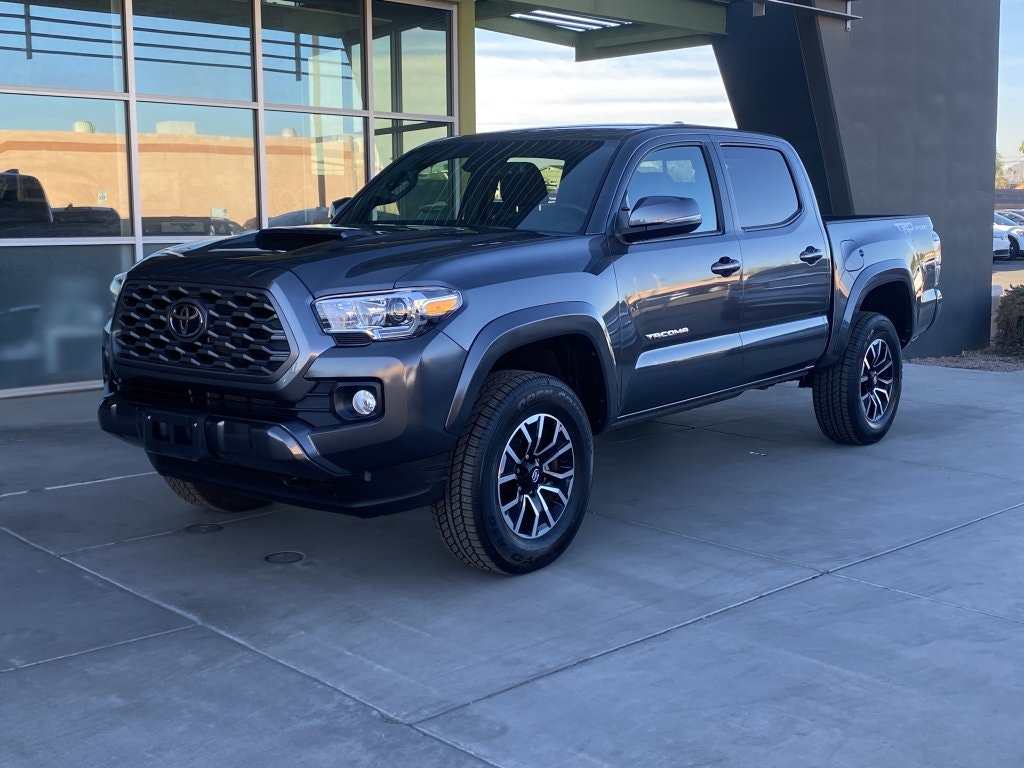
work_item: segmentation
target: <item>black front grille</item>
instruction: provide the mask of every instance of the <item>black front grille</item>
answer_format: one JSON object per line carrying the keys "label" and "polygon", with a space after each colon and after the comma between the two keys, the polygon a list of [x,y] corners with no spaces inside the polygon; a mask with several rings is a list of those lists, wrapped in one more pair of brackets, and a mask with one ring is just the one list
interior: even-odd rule
{"label": "black front grille", "polygon": [[[291,352],[282,322],[268,294],[259,290],[223,287],[204,287],[173,284],[132,281],[125,284],[117,308],[114,327],[116,337],[115,354],[125,361],[172,366],[199,371],[264,376],[275,374],[288,360]],[[168,310],[178,302],[186,299],[197,303],[205,313],[206,327],[195,339],[184,340],[175,335],[168,326]]]}

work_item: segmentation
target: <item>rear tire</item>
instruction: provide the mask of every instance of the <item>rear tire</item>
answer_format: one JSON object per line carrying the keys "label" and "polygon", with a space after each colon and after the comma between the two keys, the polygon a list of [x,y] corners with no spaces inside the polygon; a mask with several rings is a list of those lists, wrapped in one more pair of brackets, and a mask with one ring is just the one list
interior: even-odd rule
{"label": "rear tire", "polygon": [[902,360],[900,340],[889,318],[877,313],[861,312],[855,315],[850,338],[842,357],[827,368],[816,372],[813,383],[813,399],[815,414],[820,428],[827,437],[840,444],[867,445],[881,440],[890,429],[898,407],[902,388]]}
{"label": "rear tire", "polygon": [[499,371],[488,376],[466,427],[453,449],[446,495],[433,505],[433,516],[445,544],[458,559],[470,566],[502,574],[523,574],[543,568],[559,557],[573,540],[586,512],[593,472],[593,446],[589,419],[575,394],[564,382],[547,375],[523,371]]}
{"label": "rear tire", "polygon": [[211,512],[222,513],[233,513],[246,512],[268,506],[271,502],[246,496],[235,491],[218,485],[188,481],[164,475],[163,478],[172,491],[188,503]]}

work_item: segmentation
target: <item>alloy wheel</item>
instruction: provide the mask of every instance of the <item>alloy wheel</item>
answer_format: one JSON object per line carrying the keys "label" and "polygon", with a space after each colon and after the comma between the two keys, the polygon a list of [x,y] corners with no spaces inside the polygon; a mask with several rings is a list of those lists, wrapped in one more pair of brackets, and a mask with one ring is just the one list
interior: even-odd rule
{"label": "alloy wheel", "polygon": [[894,360],[889,346],[883,338],[875,338],[868,347],[863,359],[860,383],[860,403],[867,421],[873,426],[877,426],[885,419],[891,403],[894,383]]}
{"label": "alloy wheel", "polygon": [[538,539],[553,529],[565,510],[572,492],[575,470],[575,455],[571,436],[560,420],[550,414],[540,413],[525,418],[516,428],[503,449],[497,472],[497,493],[499,510],[505,523],[513,534],[524,539]]}

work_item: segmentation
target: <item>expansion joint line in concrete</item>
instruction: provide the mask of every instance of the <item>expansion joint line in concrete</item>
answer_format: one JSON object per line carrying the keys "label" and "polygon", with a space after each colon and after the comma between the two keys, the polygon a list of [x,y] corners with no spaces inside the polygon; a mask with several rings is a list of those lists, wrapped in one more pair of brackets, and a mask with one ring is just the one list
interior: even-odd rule
{"label": "expansion joint line in concrete", "polygon": [[[246,649],[307,679],[365,707],[377,715],[382,721],[409,728],[437,742],[456,749],[465,754],[492,768],[503,768],[501,765],[494,763],[467,749],[453,744],[439,736],[428,732],[387,712],[367,701],[287,662],[273,656],[238,637],[220,628],[205,622],[199,617],[189,613],[175,606],[142,593],[103,574],[70,560],[59,558],[85,572],[115,587],[158,606],[191,622],[189,626],[178,628],[172,631],[195,628],[202,628]],[[40,550],[36,545],[26,542]],[[23,541],[22,537],[12,534]]]}
{"label": "expansion joint line in concrete", "polygon": [[57,485],[10,492],[0,494],[0,499],[25,495],[32,493],[61,490],[104,483],[155,475],[158,473],[151,471],[146,472],[110,477]]}
{"label": "expansion joint line in concrete", "polygon": [[83,656],[105,650],[177,633],[192,628],[196,625],[190,624],[144,635],[90,648],[35,661],[20,665],[0,669],[0,674],[14,672],[52,662]]}
{"label": "expansion joint line in concrete", "polygon": [[882,584],[841,574],[830,574],[834,577],[910,597],[924,600],[948,607],[957,609],[1018,625],[1024,625],[1024,620],[1016,619],[944,600]]}
{"label": "expansion joint line in concrete", "polygon": [[419,726],[429,721],[469,707],[532,683],[576,667],[581,666],[628,648],[636,646],[703,621],[723,614],[822,577],[823,573],[818,572],[800,579],[701,615],[634,639],[594,653],[588,656],[558,666],[498,690],[435,713],[411,723],[414,726]]}
{"label": "expansion joint line in concrete", "polygon": [[904,544],[876,553],[846,564],[824,571],[828,574],[836,574],[840,571],[917,545],[979,523],[992,518],[1024,507],[1024,503],[1020,503],[978,517]]}

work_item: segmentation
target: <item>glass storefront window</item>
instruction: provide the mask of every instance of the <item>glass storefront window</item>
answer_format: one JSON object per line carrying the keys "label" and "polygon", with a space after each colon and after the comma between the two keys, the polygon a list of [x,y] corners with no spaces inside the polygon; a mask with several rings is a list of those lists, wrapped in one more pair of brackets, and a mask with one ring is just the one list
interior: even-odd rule
{"label": "glass storefront window", "polygon": [[142,220],[143,235],[167,238],[227,234],[240,230],[241,224],[257,216],[253,111],[243,109],[175,105],[140,102],[137,107]]}
{"label": "glass storefront window", "polygon": [[124,103],[119,101],[10,94],[0,95],[0,238],[83,237],[123,236],[131,233]]}
{"label": "glass storefront window", "polygon": [[267,218],[273,227],[326,222],[334,201],[354,194],[374,173],[411,148],[454,132],[452,47],[455,3],[419,5],[416,0],[222,0],[163,4],[155,0],[0,0],[0,390],[99,379],[99,335],[110,310],[109,281],[134,261],[168,245],[241,233]]}
{"label": "glass storefront window", "polygon": [[0,1],[0,82],[13,85],[117,92],[124,90],[123,43],[120,0],[64,2],[59,1],[41,3]]}
{"label": "glass storefront window", "polygon": [[363,109],[360,57],[363,47],[362,1],[358,0],[318,0],[298,2],[284,0],[264,1],[262,7],[262,41],[264,100],[268,103],[300,106]]}
{"label": "glass storefront window", "polygon": [[397,157],[426,142],[451,135],[451,125],[446,123],[406,120],[393,120],[377,119],[375,123],[375,139],[373,163],[375,173],[380,171]]}
{"label": "glass storefront window", "polygon": [[306,113],[267,111],[265,117],[266,132],[267,208],[271,226],[327,222],[331,201],[353,195],[365,182],[364,137],[364,120],[360,118]]}
{"label": "glass storefront window", "polygon": [[451,115],[451,103],[449,62],[451,14],[443,9],[408,5],[380,0],[373,3],[373,82],[376,111],[430,115]]}
{"label": "glass storefront window", "polygon": [[0,389],[34,386],[99,379],[101,374],[101,344],[102,328],[111,311],[112,299],[108,287],[113,275],[126,269],[131,264],[131,245],[75,245],[71,246],[25,246],[0,248],[0,273],[5,277],[0,283]]}
{"label": "glass storefront window", "polygon": [[168,3],[157,0],[135,0],[133,10],[136,88],[138,93],[224,100],[253,100],[251,5],[247,0],[220,0],[208,3]]}

